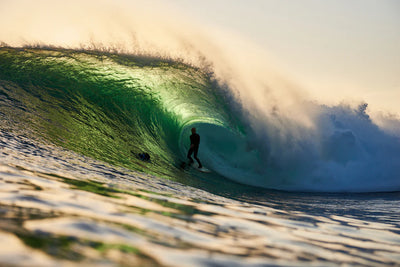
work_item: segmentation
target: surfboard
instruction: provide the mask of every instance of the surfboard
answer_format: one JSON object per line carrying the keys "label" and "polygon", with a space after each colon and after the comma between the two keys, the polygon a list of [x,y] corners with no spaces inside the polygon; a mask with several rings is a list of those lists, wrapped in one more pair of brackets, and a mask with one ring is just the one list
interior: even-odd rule
{"label": "surfboard", "polygon": [[200,168],[196,167],[192,167],[195,169],[201,172],[206,173],[211,173],[211,170],[208,169],[204,167]]}
{"label": "surfboard", "polygon": [[197,167],[197,164],[189,164],[185,162],[183,162],[180,164],[180,168],[186,170],[189,168],[192,168],[200,172],[207,173],[211,173],[212,171],[204,167],[200,168]]}

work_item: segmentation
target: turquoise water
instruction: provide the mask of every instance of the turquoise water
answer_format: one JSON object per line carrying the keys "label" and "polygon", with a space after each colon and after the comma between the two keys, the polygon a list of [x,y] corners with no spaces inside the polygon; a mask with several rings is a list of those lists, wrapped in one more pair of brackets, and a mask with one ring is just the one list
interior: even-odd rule
{"label": "turquoise water", "polygon": [[[182,178],[184,182],[193,181],[197,184],[199,179],[192,176],[203,176],[197,173],[183,173],[179,167],[186,158],[189,142],[190,128],[196,127],[201,136],[200,157],[206,167],[213,170],[212,180],[228,180],[262,188],[294,191],[341,192],[365,192],[398,191],[400,187],[398,176],[400,172],[400,139],[378,127],[369,117],[366,111],[367,104],[361,104],[356,110],[346,106],[329,107],[312,103],[303,103],[310,110],[314,110],[314,128],[305,128],[279,114],[279,108],[272,114],[254,114],[254,110],[231,93],[228,86],[215,80],[212,72],[169,59],[99,52],[56,49],[17,49],[4,47],[0,51],[0,76],[3,99],[2,112],[22,129],[30,129],[32,138],[38,138],[81,154],[119,166],[141,171],[174,180]],[[141,152],[148,152],[152,159],[151,164],[144,164],[135,156]]]}

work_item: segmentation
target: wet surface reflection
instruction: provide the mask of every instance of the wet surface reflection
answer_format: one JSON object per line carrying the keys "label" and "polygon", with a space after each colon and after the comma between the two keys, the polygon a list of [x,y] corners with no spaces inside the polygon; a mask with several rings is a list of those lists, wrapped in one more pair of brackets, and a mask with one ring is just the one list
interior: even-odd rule
{"label": "wet surface reflection", "polygon": [[397,193],[363,195],[301,194],[268,191],[247,193],[233,199],[220,196],[174,182],[110,166],[64,151],[59,152],[46,147],[39,149],[44,156],[37,157],[20,150],[14,150],[9,145],[2,148],[0,171],[0,263],[6,265],[66,266],[70,265],[115,266],[333,266],[341,265],[360,266],[396,266],[400,264],[400,227],[398,210],[400,199]]}

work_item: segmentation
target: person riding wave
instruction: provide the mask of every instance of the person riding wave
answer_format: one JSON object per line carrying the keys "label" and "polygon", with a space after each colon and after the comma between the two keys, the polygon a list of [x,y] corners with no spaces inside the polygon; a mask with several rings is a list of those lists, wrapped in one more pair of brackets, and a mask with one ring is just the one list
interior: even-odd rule
{"label": "person riding wave", "polygon": [[195,163],[191,156],[193,153],[195,158],[199,165],[198,168],[202,168],[202,165],[198,157],[197,157],[200,141],[200,137],[196,132],[196,128],[192,128],[191,130],[192,134],[190,137],[191,144],[188,152],[187,157],[189,160],[189,164]]}

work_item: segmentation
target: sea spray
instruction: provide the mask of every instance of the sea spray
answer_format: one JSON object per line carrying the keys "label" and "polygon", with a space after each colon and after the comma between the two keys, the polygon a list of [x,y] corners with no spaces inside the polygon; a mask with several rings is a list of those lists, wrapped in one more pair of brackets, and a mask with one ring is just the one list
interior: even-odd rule
{"label": "sea spray", "polygon": [[[394,191],[399,190],[399,139],[377,126],[367,114],[367,105],[363,104],[355,109],[345,105],[330,107],[303,101],[303,108],[312,120],[312,124],[299,123],[298,116],[289,117],[287,113],[278,108],[267,114],[256,108],[249,113],[245,102],[236,102],[232,93],[224,87],[220,87],[206,71],[177,62],[157,58],[57,49],[17,49],[1,48],[1,72],[3,103],[2,112],[15,121],[19,121],[23,128],[32,128],[38,136],[77,152],[118,165],[132,168],[172,178],[180,175],[179,162],[186,160],[185,155],[188,148],[188,138],[191,127],[196,127],[201,135],[200,157],[206,166],[214,170],[215,180],[226,178],[245,184],[259,187],[299,191],[333,191],[337,192]],[[150,153],[154,162],[150,165],[143,165],[134,155],[143,151]]]}

